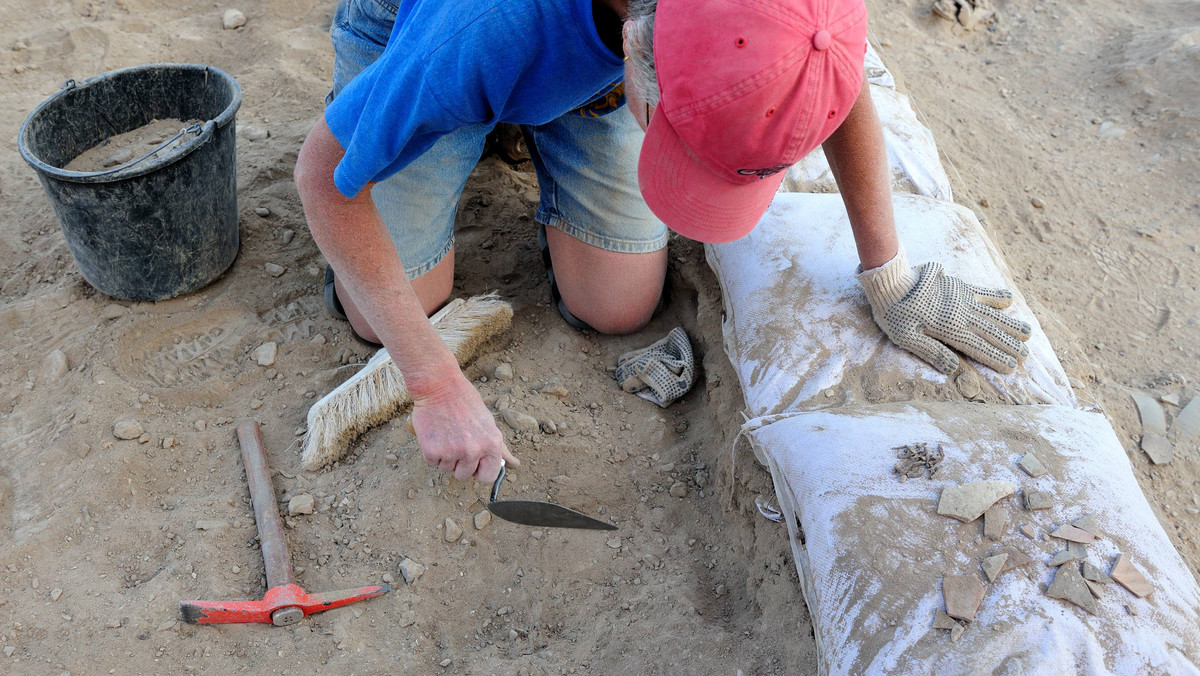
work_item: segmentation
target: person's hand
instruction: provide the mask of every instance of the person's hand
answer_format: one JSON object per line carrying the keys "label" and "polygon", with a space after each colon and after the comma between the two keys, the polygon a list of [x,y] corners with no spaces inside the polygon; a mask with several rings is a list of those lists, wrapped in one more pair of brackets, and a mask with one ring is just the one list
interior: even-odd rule
{"label": "person's hand", "polygon": [[483,483],[492,483],[499,473],[502,457],[510,467],[520,466],[519,460],[510,453],[490,411],[483,402],[475,388],[459,373],[438,389],[415,396],[411,424],[417,437],[419,446],[426,461],[462,481],[472,477]]}
{"label": "person's hand", "polygon": [[1011,305],[1013,296],[1009,290],[981,288],[946,275],[940,263],[932,262],[909,269],[902,247],[896,257],[878,268],[860,272],[855,276],[866,292],[876,322],[896,345],[913,353],[947,375],[956,371],[961,363],[951,347],[1001,373],[1012,373],[1029,352],[1023,342],[1029,339],[1032,330],[1028,323],[1010,317],[998,311]]}

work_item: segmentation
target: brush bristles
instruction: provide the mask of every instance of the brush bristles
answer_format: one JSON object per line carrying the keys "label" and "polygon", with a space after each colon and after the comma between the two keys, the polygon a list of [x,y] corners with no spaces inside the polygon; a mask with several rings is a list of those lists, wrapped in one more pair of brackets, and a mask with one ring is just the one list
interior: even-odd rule
{"label": "brush bristles", "polygon": [[[367,430],[391,420],[411,403],[403,377],[385,349],[380,349],[369,361],[365,367],[312,406],[307,417],[307,429],[301,461],[303,470],[314,470],[337,461],[344,456],[351,443]],[[511,306],[494,292],[464,300],[456,298],[429,319],[436,331],[462,366],[468,363],[483,344],[508,328],[513,314]]]}

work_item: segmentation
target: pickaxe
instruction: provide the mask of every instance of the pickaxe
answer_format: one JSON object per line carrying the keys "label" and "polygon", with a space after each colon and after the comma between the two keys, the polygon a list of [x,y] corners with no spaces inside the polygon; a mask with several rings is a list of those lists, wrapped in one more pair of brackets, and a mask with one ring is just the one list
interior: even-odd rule
{"label": "pickaxe", "polygon": [[261,601],[180,601],[180,612],[185,622],[205,624],[238,623],[272,623],[278,627],[298,623],[304,616],[382,595],[390,590],[390,585],[374,585],[332,592],[310,594],[298,585],[292,565],[274,492],[260,428],[257,422],[249,421],[238,426],[237,431],[251,495],[265,568],[268,589]]}

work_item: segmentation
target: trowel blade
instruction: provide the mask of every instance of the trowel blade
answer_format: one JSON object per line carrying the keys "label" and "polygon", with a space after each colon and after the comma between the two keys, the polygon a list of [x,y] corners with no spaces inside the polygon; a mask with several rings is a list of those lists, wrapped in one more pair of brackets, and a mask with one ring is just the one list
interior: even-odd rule
{"label": "trowel blade", "polygon": [[529,526],[602,530],[617,530],[616,526],[565,507],[547,502],[518,500],[489,502],[488,509],[497,517],[511,522]]}

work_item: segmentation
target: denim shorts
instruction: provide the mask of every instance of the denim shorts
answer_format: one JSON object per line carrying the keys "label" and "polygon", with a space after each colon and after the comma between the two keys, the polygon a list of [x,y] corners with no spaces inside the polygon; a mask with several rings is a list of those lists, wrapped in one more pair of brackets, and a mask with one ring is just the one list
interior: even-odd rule
{"label": "denim shorts", "polygon": [[[570,112],[546,124],[521,127],[533,161],[540,187],[540,202],[535,218],[539,223],[558,229],[586,243],[606,250],[629,253],[646,253],[664,248],[668,239],[666,228],[649,210],[638,190],[636,171],[643,133],[634,119],[623,108],[595,118]],[[453,244],[455,215],[464,185],[480,157],[492,124],[477,124],[461,128],[439,139],[432,148],[398,173],[374,185],[370,193],[411,279],[427,273],[446,256]],[[330,31],[335,53],[333,86],[325,102],[330,102],[350,80],[382,54],[391,32],[398,7],[387,0],[340,0]]]}

